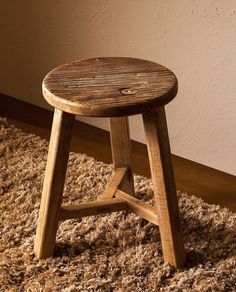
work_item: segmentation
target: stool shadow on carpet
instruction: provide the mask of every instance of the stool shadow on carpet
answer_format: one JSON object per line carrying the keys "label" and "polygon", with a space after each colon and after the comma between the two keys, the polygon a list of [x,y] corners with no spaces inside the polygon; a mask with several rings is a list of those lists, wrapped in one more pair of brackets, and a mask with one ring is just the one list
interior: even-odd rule
{"label": "stool shadow on carpet", "polygon": [[[196,265],[208,263],[215,264],[227,258],[236,256],[236,248],[235,250],[236,241],[234,235],[235,229],[233,225],[232,228],[226,228],[225,223],[220,221],[216,223],[211,216],[205,214],[210,206],[202,201],[202,207],[197,210],[195,209],[193,216],[185,218],[186,217],[181,211],[181,221],[187,253],[187,263],[183,269],[187,269]],[[144,219],[138,217],[124,211],[120,213],[124,221],[128,217],[132,217],[134,221],[133,225],[129,224],[122,227],[122,232],[119,231],[118,225],[112,226],[112,230],[106,230],[106,234],[110,232],[110,237],[104,237],[104,233],[97,231],[96,238],[92,243],[81,236],[79,240],[73,237],[74,243],[70,243],[63,241],[57,244],[54,256],[57,257],[64,255],[76,256],[82,253],[86,250],[94,254],[98,254],[104,251],[105,246],[108,250],[117,249],[121,251],[124,249],[133,248],[137,248],[140,244],[144,246],[150,244],[156,245],[158,252],[161,256],[160,236],[158,227],[153,224],[148,222]],[[135,224],[139,227],[134,229],[136,233],[132,233],[132,239],[127,240],[126,227],[128,232]],[[104,215],[102,216],[94,216],[94,222],[103,216],[109,222],[109,215]],[[80,222],[86,222],[86,218],[77,221]],[[220,208],[215,207],[219,212]],[[114,236],[117,233],[119,237]],[[130,231],[128,235],[130,237]]]}

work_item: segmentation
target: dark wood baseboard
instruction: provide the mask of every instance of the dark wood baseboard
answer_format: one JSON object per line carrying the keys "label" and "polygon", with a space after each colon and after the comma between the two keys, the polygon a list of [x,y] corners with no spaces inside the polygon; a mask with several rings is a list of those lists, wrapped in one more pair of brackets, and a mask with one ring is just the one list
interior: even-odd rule
{"label": "dark wood baseboard", "polygon": [[[236,211],[236,177],[234,176],[175,155],[172,155],[177,188],[181,191],[190,194],[194,194],[202,198],[207,202],[221,205],[230,209]],[[15,125],[25,131],[34,133],[44,138],[49,139],[53,113],[50,111],[0,93],[0,115],[6,117]],[[77,152],[85,153],[98,159],[110,163],[111,161],[111,153],[109,132],[81,122],[76,121],[73,131],[73,137],[71,145],[71,150]],[[132,154],[133,168],[135,173],[150,177],[150,173],[146,145],[132,140]]]}

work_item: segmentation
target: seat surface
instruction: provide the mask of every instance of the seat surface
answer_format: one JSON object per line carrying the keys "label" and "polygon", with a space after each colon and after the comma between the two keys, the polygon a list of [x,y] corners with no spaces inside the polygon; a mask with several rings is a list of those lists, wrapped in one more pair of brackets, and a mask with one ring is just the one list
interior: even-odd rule
{"label": "seat surface", "polygon": [[109,117],[122,116],[144,113],[144,112],[166,104],[174,98],[177,92],[177,80],[173,72],[166,68],[153,62],[140,59],[120,57],[102,57],[76,61],[66,64],[60,66],[48,73],[43,82],[43,94],[48,103],[55,107],[67,112],[85,116]]}

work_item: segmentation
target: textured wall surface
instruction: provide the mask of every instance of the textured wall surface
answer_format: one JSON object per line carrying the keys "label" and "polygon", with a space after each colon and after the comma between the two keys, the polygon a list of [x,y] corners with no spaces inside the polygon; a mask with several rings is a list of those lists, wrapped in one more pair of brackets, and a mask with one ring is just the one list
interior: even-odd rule
{"label": "textured wall surface", "polygon": [[[236,1],[224,0],[207,1],[183,0],[174,0],[170,1],[160,0],[72,0],[68,1],[60,0],[50,0],[38,1],[34,0],[16,1],[1,1],[0,8],[0,33],[1,37],[0,50],[0,91],[42,106],[46,106],[41,94],[41,82],[44,75],[53,67],[71,60],[96,56],[132,56],[151,60],[167,66],[175,72],[179,81],[179,93],[175,100],[167,106],[167,114],[172,148],[172,152],[178,155],[227,172],[236,175],[236,21]],[[141,120],[139,115],[131,118],[132,139],[145,142]],[[107,121],[100,119],[85,120],[99,127],[107,128]]]}

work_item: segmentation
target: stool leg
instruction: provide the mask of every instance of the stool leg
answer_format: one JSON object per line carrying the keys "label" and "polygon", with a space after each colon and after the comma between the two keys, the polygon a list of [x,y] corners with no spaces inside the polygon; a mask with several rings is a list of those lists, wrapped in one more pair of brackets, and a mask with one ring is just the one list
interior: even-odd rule
{"label": "stool leg", "polygon": [[61,206],[67,163],[68,159],[72,125],[74,119],[74,115],[66,113],[60,110],[55,109],[48,154],[47,162],[44,181],[37,228],[34,249],[35,253],[38,258],[44,258],[51,257],[53,253]]}
{"label": "stool leg", "polygon": [[131,165],[131,148],[129,132],[129,126],[127,117],[120,117],[116,118],[110,118],[110,129],[111,143],[113,162],[115,169],[122,167],[126,167],[128,171],[122,182],[119,187],[119,189],[131,195],[135,194],[134,193],[134,189],[133,176]]}
{"label": "stool leg", "polygon": [[164,260],[172,266],[179,267],[185,263],[185,253],[180,224],[179,213],[176,190],[175,182],[172,164],[169,140],[164,106],[154,111],[143,114],[143,119],[149,157],[150,166],[154,191],[154,194],[158,212],[158,219],[160,231]]}

